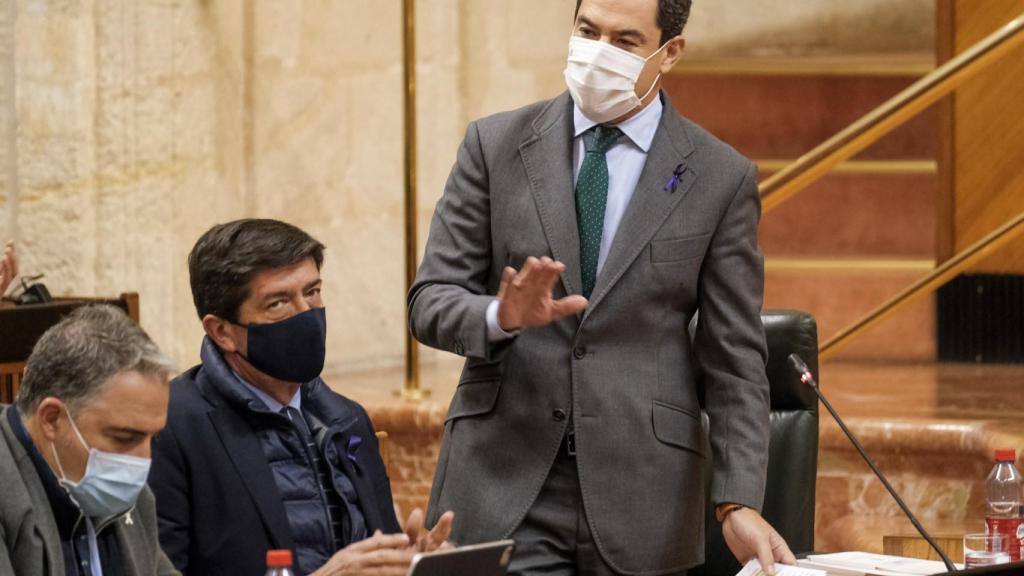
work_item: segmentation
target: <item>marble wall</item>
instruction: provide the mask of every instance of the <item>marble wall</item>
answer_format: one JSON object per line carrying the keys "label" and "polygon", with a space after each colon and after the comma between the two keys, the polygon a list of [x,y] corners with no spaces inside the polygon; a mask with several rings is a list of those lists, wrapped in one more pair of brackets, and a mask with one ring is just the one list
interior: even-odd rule
{"label": "marble wall", "polygon": [[[214,223],[247,216],[281,217],[303,227],[328,244],[325,297],[330,311],[329,372],[400,365],[405,335],[402,236],[401,2],[389,0],[0,0],[0,239],[16,239],[26,274],[42,272],[55,295],[113,295],[125,290],[141,292],[142,323],[184,367],[196,361],[201,332],[192,307],[185,270],[186,255],[198,235]],[[418,3],[419,220],[421,242],[466,125],[470,119],[558,94],[574,0],[432,0]],[[688,36],[694,57],[931,51],[932,0],[864,1],[853,6],[821,0],[696,2]],[[437,352],[424,351],[424,362],[437,360]]]}

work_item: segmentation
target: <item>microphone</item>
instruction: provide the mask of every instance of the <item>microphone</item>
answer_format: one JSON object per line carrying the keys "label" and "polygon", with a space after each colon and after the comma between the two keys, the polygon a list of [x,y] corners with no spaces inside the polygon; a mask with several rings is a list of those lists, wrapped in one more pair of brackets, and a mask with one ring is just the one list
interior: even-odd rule
{"label": "microphone", "polygon": [[788,356],[788,361],[791,366],[800,376],[801,382],[808,385],[815,393],[819,399],[838,424],[843,432],[850,441],[873,472],[912,523],[916,530],[939,556],[949,572],[956,572],[957,568],[945,553],[935,542],[895,490],[853,433],[849,430],[841,418],[822,393],[809,368],[800,356],[794,353]]}

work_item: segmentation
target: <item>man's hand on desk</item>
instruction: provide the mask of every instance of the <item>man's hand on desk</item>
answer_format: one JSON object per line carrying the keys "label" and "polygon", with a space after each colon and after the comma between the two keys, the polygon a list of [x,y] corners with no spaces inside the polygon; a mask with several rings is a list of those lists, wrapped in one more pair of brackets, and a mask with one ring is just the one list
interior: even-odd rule
{"label": "man's hand on desk", "polygon": [[563,317],[581,312],[585,309],[588,303],[587,299],[580,295],[571,295],[558,300],[553,300],[552,291],[561,274],[565,269],[565,265],[546,256],[539,259],[534,257],[528,258],[520,271],[510,267],[505,268],[498,294],[498,324],[504,331],[511,332],[522,328],[544,326]]}
{"label": "man's hand on desk", "polygon": [[775,563],[795,565],[795,557],[784,540],[773,527],[764,520],[757,511],[745,507],[740,507],[728,512],[722,523],[723,538],[734,555],[742,564],[756,557],[769,576],[775,573],[772,567]]}
{"label": "man's hand on desk", "polygon": [[369,538],[352,544],[335,553],[324,566],[311,575],[314,576],[406,576],[413,557],[416,553],[450,549],[454,547],[447,539],[451,531],[454,514],[450,511],[443,514],[433,529],[428,531],[424,527],[424,514],[418,507],[409,515],[404,533],[394,534],[383,534],[378,530]]}
{"label": "man's hand on desk", "polygon": [[416,552],[415,546],[411,546],[408,536],[404,533],[394,534],[383,534],[379,531],[369,538],[349,545],[335,553],[326,564],[312,574],[312,576],[406,576],[413,556]]}

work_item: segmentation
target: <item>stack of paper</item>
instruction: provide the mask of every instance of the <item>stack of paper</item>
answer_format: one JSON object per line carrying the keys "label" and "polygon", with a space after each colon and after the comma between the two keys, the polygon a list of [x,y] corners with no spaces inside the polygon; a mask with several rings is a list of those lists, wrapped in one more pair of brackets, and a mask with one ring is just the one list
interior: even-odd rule
{"label": "stack of paper", "polygon": [[805,559],[798,560],[798,566],[825,571],[828,576],[923,576],[946,573],[947,569],[942,562],[915,559],[862,552],[843,552],[831,554],[810,555]]}
{"label": "stack of paper", "polygon": [[[779,564],[775,564],[776,576],[826,576],[825,572],[820,570],[803,568]],[[749,561],[736,576],[766,576],[758,560],[754,559]]]}

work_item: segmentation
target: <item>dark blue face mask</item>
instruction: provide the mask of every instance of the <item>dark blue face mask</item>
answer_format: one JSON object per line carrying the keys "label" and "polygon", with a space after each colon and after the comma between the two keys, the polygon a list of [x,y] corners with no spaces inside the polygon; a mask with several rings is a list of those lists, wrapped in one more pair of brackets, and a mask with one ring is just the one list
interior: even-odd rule
{"label": "dark blue face mask", "polygon": [[312,308],[307,311],[274,323],[259,324],[253,323],[246,326],[248,330],[247,341],[248,350],[246,359],[256,368],[267,375],[286,382],[303,383],[313,380],[322,372],[325,360],[326,322],[325,308]]}

